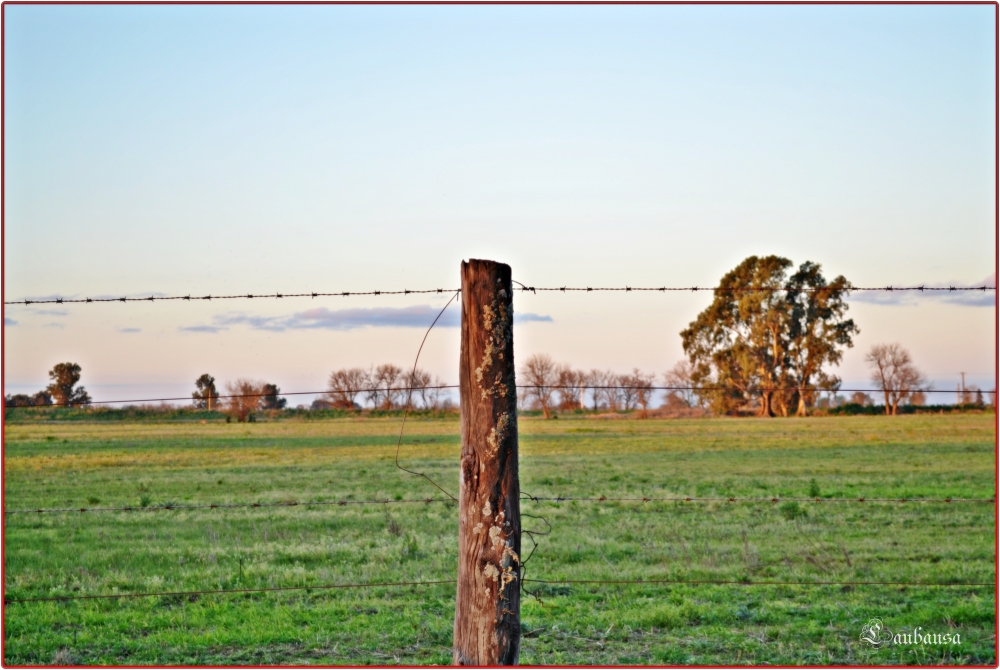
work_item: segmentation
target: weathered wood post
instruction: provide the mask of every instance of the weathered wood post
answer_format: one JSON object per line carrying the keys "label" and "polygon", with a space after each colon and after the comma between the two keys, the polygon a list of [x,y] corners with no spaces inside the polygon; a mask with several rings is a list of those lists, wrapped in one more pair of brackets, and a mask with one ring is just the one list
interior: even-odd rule
{"label": "weathered wood post", "polygon": [[491,261],[471,260],[461,264],[461,299],[462,303],[460,368],[461,460],[459,494],[459,561],[453,659],[456,665],[517,665],[520,642],[520,564],[521,532],[519,502],[518,453],[511,270],[508,265]]}

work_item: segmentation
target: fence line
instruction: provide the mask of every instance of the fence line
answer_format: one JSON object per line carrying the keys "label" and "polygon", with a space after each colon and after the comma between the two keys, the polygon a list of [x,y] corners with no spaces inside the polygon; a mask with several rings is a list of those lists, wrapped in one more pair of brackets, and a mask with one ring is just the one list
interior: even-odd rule
{"label": "fence line", "polygon": [[[989,498],[830,498],[746,497],[613,497],[533,496],[524,493],[524,500],[535,502],[592,502],[596,503],[611,502],[709,502],[771,504],[790,502],[803,503],[881,503],[902,504],[906,503],[969,504],[996,504],[996,496]],[[381,500],[292,501],[264,503],[221,503],[215,504],[135,506],[87,508],[44,508],[5,510],[3,515],[34,514],[178,511],[185,510],[248,509],[258,508],[369,505],[455,503],[455,499],[443,498],[423,498],[425,499]]]}
{"label": "fence line", "polygon": [[[425,294],[440,294],[460,292],[460,289],[439,289],[381,291],[377,290],[354,292],[313,292],[295,293],[202,295],[131,297],[111,297],[74,299],[62,298],[25,299],[3,302],[6,305],[58,304],[121,302],[196,301],[247,299],[268,299],[367,296]],[[520,284],[520,292],[540,292],[707,292],[726,293],[749,292],[774,292],[789,291],[801,293],[828,291],[831,286],[790,288],[784,287],[756,287],[752,286],[732,287],[669,287],[665,286],[655,287],[572,287],[568,286],[550,287],[537,287]],[[841,289],[847,292],[942,291],[979,291],[996,290],[995,286],[964,287],[960,286],[854,286],[849,284]]]}
{"label": "fence line", "polygon": [[[845,581],[776,581],[648,579],[640,578],[628,580],[622,579],[606,580],[574,579],[553,580],[524,578],[522,582],[539,584],[560,585],[724,585],[741,586],[876,586],[911,587],[996,587],[996,583],[984,582],[911,582]],[[456,585],[456,580],[430,580],[432,581],[334,584],[286,587],[264,587],[258,588],[112,594],[42,597],[32,598],[4,598],[4,605],[44,602],[59,602],[89,600],[110,600],[155,597],[186,597],[211,595],[346,589],[446,585]]]}
{"label": "fence line", "polygon": [[[516,385],[516,389],[581,390],[616,390],[677,391],[739,391],[750,394],[766,392],[782,392],[801,391],[801,387],[786,387],[739,389],[735,387],[717,386],[590,385]],[[323,390],[269,393],[233,394],[223,394],[212,396],[212,400],[253,397],[279,397],[301,395],[317,395],[328,396],[335,393],[340,394],[398,391],[407,392],[426,390],[458,389],[460,385],[432,385],[409,387],[369,387],[354,389]],[[183,401],[204,401],[208,398],[196,398],[189,396],[129,399],[78,402],[54,402],[49,405],[22,406],[26,408],[65,407],[81,407],[89,405]],[[880,394],[885,392],[881,389],[837,389],[832,391],[810,388],[805,390],[812,393],[851,393],[856,392]],[[918,392],[955,394],[955,389],[893,389],[891,393],[913,393]],[[402,405],[393,409],[403,409]],[[984,391],[986,395],[993,391]]]}

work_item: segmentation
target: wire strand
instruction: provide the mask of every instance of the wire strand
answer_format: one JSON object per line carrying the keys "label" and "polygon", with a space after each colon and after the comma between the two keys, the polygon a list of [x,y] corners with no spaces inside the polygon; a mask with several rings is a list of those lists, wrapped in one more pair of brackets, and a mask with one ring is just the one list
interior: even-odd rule
{"label": "wire strand", "polygon": [[[406,391],[412,396],[413,390],[458,389],[460,385],[429,385],[431,386],[377,387],[368,386],[363,388],[288,392],[214,395],[212,400],[251,397],[277,397],[301,395],[328,395],[332,393],[355,394],[382,391]],[[547,389],[555,391],[568,390],[632,390],[665,391],[738,391],[738,388],[723,386],[672,386],[620,385],[539,385],[517,384],[516,389]],[[82,407],[90,405],[184,401],[202,401],[208,399],[200,397],[179,396],[170,397],[106,400],[92,400],[84,402],[56,402],[46,405],[8,406],[8,408]],[[810,393],[851,393],[855,392],[880,394],[885,392],[881,389],[859,389],[849,388],[830,391],[822,389],[805,389]],[[890,393],[941,393],[952,394],[958,392],[953,389],[921,389],[893,389]],[[779,392],[802,391],[800,387],[775,387],[766,389],[757,388],[744,390],[743,393],[754,394],[764,392]],[[983,392],[988,395],[993,392]]]}
{"label": "wire strand", "polygon": [[[454,291],[459,293],[461,289],[430,289],[414,290],[405,289],[389,291],[374,290],[363,291],[280,293],[255,294],[251,293],[216,295],[186,295],[135,297],[63,298],[62,297],[5,301],[4,305],[13,305],[134,302],[230,300],[245,299],[271,299],[397,295],[424,294],[440,294]],[[568,286],[548,287],[529,286],[516,281],[522,292],[620,292],[707,292],[724,293],[747,292],[775,292],[790,291],[804,293],[830,290],[830,286],[814,287],[799,287],[792,289],[785,287],[757,287],[753,286],[733,287],[670,287],[666,286],[652,287],[604,287],[596,286],[572,287]],[[996,291],[996,286],[929,286],[925,285],[907,286],[858,286],[848,285],[842,288],[845,292],[915,292]]]}
{"label": "wire strand", "polygon": [[[610,580],[592,579],[523,579],[529,583],[556,585],[722,585],[745,586],[881,586],[904,587],[995,587],[996,583],[986,582],[911,582],[893,581],[889,582],[869,581],[782,581],[775,580],[761,581],[737,580],[685,580],[636,578],[631,580],[619,579]],[[4,605],[17,604],[90,600],[109,600],[154,597],[185,597],[211,595],[347,589],[445,585],[455,585],[455,580],[417,581],[370,583],[330,584],[308,586],[280,587],[264,587],[260,588],[109,594],[43,597],[31,598],[4,598]]]}
{"label": "wire strand", "polygon": [[[419,476],[424,478],[454,501],[459,502],[456,498],[424,473],[413,471],[403,467],[399,463],[399,453],[405,426],[408,409],[412,398],[412,388],[408,390],[407,401],[403,411],[403,415],[395,455],[395,464],[397,468],[413,475]],[[460,293],[460,291],[456,291],[435,318],[425,333],[415,358],[413,369],[411,376],[415,376],[420,355],[427,338],[434,326],[448,307]]]}

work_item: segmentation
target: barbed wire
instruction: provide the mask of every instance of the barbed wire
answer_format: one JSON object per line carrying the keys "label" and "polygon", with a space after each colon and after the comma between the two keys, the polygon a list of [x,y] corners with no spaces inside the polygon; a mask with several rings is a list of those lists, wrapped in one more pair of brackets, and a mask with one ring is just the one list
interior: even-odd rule
{"label": "barbed wire", "polygon": [[[902,504],[907,503],[968,504],[996,504],[996,497],[986,498],[844,498],[734,497],[687,497],[675,496],[671,497],[573,496],[533,496],[522,492],[522,499],[534,502],[591,502],[595,503],[632,502],[678,502],[683,503],[710,502],[772,504],[792,502],[801,503],[881,503]],[[412,499],[335,500],[331,501],[292,501],[241,503],[168,504],[146,506],[35,508],[4,510],[3,515],[38,514],[61,514],[123,512],[144,512],[200,510],[249,509],[257,508],[368,505],[457,503],[453,498],[416,498]],[[548,532],[523,530],[522,532],[545,536]],[[544,518],[523,514],[541,519],[548,524]]]}
{"label": "barbed wire", "polygon": [[[426,294],[440,294],[460,292],[460,289],[428,289],[414,290],[405,289],[389,291],[374,290],[364,291],[283,293],[278,292],[263,294],[248,293],[216,295],[187,295],[135,297],[61,298],[23,299],[3,302],[6,305],[14,305],[133,302],[235,300],[242,299],[271,299],[397,295]],[[664,287],[608,287],[596,286],[572,287],[568,286],[548,287],[528,286],[517,282],[521,292],[704,292],[728,293],[749,292],[779,292],[788,291],[805,293],[829,290],[831,286],[813,287],[758,287],[752,286],[730,287]],[[929,286],[925,285],[909,286],[859,286],[847,285],[841,289],[847,292],[874,291],[884,292],[965,291],[985,291],[996,290],[996,286]]]}
{"label": "barbed wire", "polygon": [[371,291],[351,292],[347,291],[323,293],[319,292],[293,293],[255,294],[204,295],[162,296],[152,295],[148,297],[110,297],[73,299],[59,298],[25,299],[13,301],[4,301],[5,305],[59,304],[121,302],[198,301],[249,299],[268,299],[334,297],[395,295],[426,294],[440,294],[453,292],[457,289],[436,289],[414,290],[406,290],[384,291],[375,290]]}
{"label": "barbed wire", "polygon": [[[519,384],[516,389],[567,390],[635,390],[658,391],[739,391],[750,394],[766,392],[780,392],[801,391],[801,387],[785,387],[742,389],[724,386],[686,386],[606,385],[541,385]],[[407,392],[427,390],[460,389],[458,384],[406,387],[367,387],[352,389],[333,389],[273,393],[221,394],[211,396],[211,400],[253,397],[278,397],[304,395],[331,396],[337,394],[356,394],[378,392]],[[183,401],[205,402],[209,397],[197,397],[184,396],[130,399],[56,402],[46,405],[36,405],[16,406],[26,408],[65,407],[80,407],[89,405]],[[805,389],[810,393],[851,393],[855,392],[881,394],[886,391],[879,389],[869,389],[841,388],[836,390],[814,389]],[[953,389],[893,389],[890,393],[943,393],[950,394],[960,392]],[[992,394],[992,391],[982,391],[986,394]],[[404,409],[403,405],[392,409]]]}
{"label": "barbed wire", "polygon": [[[520,291],[525,292],[627,292],[702,292],[710,291],[717,293],[760,292],[791,292],[806,293],[830,290],[832,286],[810,287],[758,287],[752,286],[730,287],[669,287],[665,286],[657,287],[571,287],[567,286],[555,287],[537,287],[521,285]],[[979,291],[996,290],[995,286],[962,287],[954,286],[945,287],[920,285],[916,286],[854,286],[849,284],[841,289],[847,292],[872,291],[892,292],[897,291]]]}
{"label": "barbed wire", "polygon": [[[772,580],[762,581],[740,580],[712,580],[652,579],[643,578],[627,579],[526,579],[522,582],[549,585],[720,585],[743,586],[880,586],[903,587],[995,587],[996,583],[986,582],[917,582],[895,581],[842,581]],[[25,598],[10,598],[4,595],[4,605],[16,604],[89,600],[108,600],[155,597],[188,597],[209,595],[328,590],[363,588],[378,588],[450,585],[456,584],[456,580],[431,580],[371,583],[327,584],[309,586],[275,587],[158,592],[146,592]]]}

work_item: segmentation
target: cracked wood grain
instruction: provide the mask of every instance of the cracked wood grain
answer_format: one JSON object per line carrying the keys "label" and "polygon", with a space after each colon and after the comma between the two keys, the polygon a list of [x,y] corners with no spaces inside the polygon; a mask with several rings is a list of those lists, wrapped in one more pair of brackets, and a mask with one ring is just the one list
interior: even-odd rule
{"label": "cracked wood grain", "polygon": [[520,526],[516,397],[513,349],[513,320],[511,272],[509,265],[481,260],[462,262],[462,322],[460,363],[461,453],[459,501],[459,561],[453,660],[456,665],[513,665],[518,664],[520,636]]}

